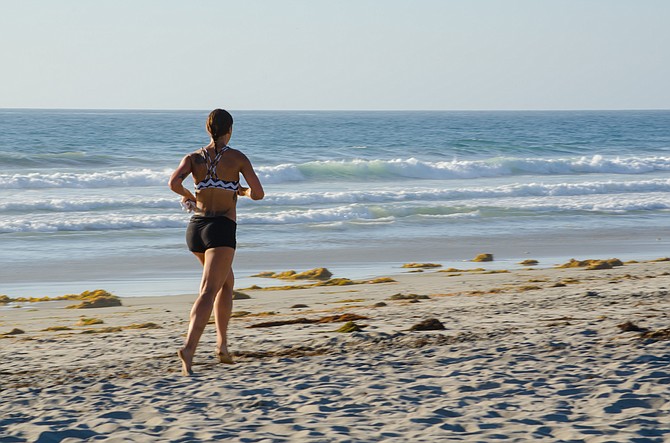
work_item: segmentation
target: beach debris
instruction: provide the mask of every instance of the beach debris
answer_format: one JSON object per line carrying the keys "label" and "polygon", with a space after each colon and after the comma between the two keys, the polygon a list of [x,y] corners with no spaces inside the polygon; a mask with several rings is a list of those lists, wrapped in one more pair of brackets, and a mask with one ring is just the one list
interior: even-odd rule
{"label": "beach debris", "polygon": [[250,277],[269,278],[273,278],[275,274],[274,272],[270,271],[265,271],[258,273],[250,276]]}
{"label": "beach debris", "polygon": [[409,330],[412,331],[421,331],[442,330],[446,330],[445,326],[436,318],[430,318],[412,326]]}
{"label": "beach debris", "polygon": [[388,305],[384,302],[378,302],[373,305],[375,307],[384,307]]}
{"label": "beach debris", "polygon": [[344,333],[349,333],[362,331],[362,328],[354,322],[352,321],[348,321],[335,331],[335,332]]}
{"label": "beach debris", "polygon": [[364,299],[342,299],[344,300],[339,300],[332,302],[335,303],[354,303],[363,302],[366,300]]}
{"label": "beach debris", "polygon": [[568,286],[565,283],[561,282],[557,282],[555,283],[550,287],[563,287]]}
{"label": "beach debris", "polygon": [[267,271],[252,275],[251,277],[274,278],[288,280],[329,280],[333,274],[326,268],[321,267],[312,269],[299,273],[293,270],[290,270],[276,273]]}
{"label": "beach debris", "polygon": [[389,297],[389,300],[416,300],[425,299],[429,299],[431,298],[427,295],[411,294],[407,294],[397,293]]}
{"label": "beach debris", "polygon": [[437,271],[438,272],[452,273],[473,272],[482,272],[486,270],[483,268],[466,269],[450,268],[449,268]]}
{"label": "beach debris", "polygon": [[231,313],[231,318],[235,318],[244,317],[249,315],[252,313],[249,311],[235,311]]}
{"label": "beach debris", "polygon": [[89,334],[104,333],[108,333],[121,332],[123,328],[119,327],[105,327],[107,328],[93,329],[88,329],[81,331],[81,334]]}
{"label": "beach debris", "polygon": [[426,272],[422,269],[413,269],[406,272],[410,273],[421,273]]}
{"label": "beach debris", "polygon": [[71,330],[73,329],[67,326],[51,326],[53,327],[48,327],[42,330],[43,331],[47,332],[54,331],[64,331]]}
{"label": "beach debris", "polygon": [[6,295],[0,295],[0,304],[6,304],[12,301],[12,299]]}
{"label": "beach debris", "polygon": [[624,266],[623,262],[617,258],[607,259],[602,260],[598,259],[577,260],[573,258],[569,262],[556,266],[559,268],[584,268],[587,270],[610,269],[615,267]]}
{"label": "beach debris", "polygon": [[347,278],[332,278],[334,279],[329,279],[325,281],[320,282],[313,285],[311,286],[340,286],[357,284],[357,283]]}
{"label": "beach debris", "polygon": [[543,289],[539,286],[535,285],[525,285],[518,287],[519,292],[520,291],[527,291]]}
{"label": "beach debris", "polygon": [[18,335],[23,334],[26,332],[22,330],[17,328],[14,328],[9,332],[2,334],[7,336],[10,335]]}
{"label": "beach debris", "polygon": [[276,286],[262,287],[255,285],[245,289],[250,290],[256,290],[271,291],[288,290],[305,289],[314,287],[327,286],[341,286],[359,284],[362,282],[356,282],[346,278],[334,278],[328,280],[310,284]]}
{"label": "beach debris", "polygon": [[531,259],[527,259],[517,263],[524,266],[534,266],[538,264],[540,262],[537,260]]}
{"label": "beach debris", "polygon": [[401,267],[404,268],[438,268],[443,266],[441,264],[431,263],[419,263],[413,262],[411,263],[407,263],[402,265]]}
{"label": "beach debris", "polygon": [[311,324],[319,322],[317,319],[310,319],[302,317],[298,318],[289,320],[281,320],[265,322],[253,324],[248,326],[248,328],[257,328],[272,327],[288,325],[299,324]]}
{"label": "beach debris", "polygon": [[76,324],[76,326],[88,326],[98,324],[102,324],[105,322],[101,319],[93,318],[88,318],[82,317]]}
{"label": "beach debris", "polygon": [[291,309],[295,309],[308,308],[309,306],[305,304],[295,304],[290,307]]}
{"label": "beach debris", "polygon": [[98,289],[93,291],[85,291],[80,294],[77,299],[82,300],[82,304],[67,306],[68,309],[77,309],[96,308],[109,307],[122,306],[121,300],[116,296],[102,289]]}
{"label": "beach debris", "polygon": [[670,340],[670,327],[666,328],[655,330],[648,331],[643,333],[640,338],[646,339],[659,340]]}
{"label": "beach debris", "polygon": [[650,262],[665,262],[670,261],[670,257],[663,257],[661,258],[650,260]]}
{"label": "beach debris", "polygon": [[392,278],[388,277],[381,277],[371,280],[367,281],[366,283],[370,284],[389,283],[395,282],[397,281]]}
{"label": "beach debris", "polygon": [[122,327],[122,329],[159,329],[163,327],[153,322],[147,322],[145,323],[133,324],[126,326]]}
{"label": "beach debris", "polygon": [[642,328],[635,324],[630,321],[627,321],[616,326],[623,332],[645,332],[649,331],[648,328]]}
{"label": "beach debris", "polygon": [[368,317],[356,314],[348,313],[343,314],[323,317],[318,320],[318,323],[346,322],[348,321],[361,320],[368,319]]}
{"label": "beach debris", "polygon": [[475,262],[489,262],[494,260],[493,255],[494,254],[488,253],[481,253],[476,256],[472,261]]}
{"label": "beach debris", "polygon": [[133,324],[126,326],[121,326],[109,327],[97,329],[88,329],[81,331],[81,334],[87,334],[110,333],[120,332],[129,329],[159,329],[163,327],[153,322],[146,322],[148,323]]}
{"label": "beach debris", "polygon": [[251,295],[250,297],[248,294],[238,291],[233,291],[233,300],[238,300],[251,299]]}
{"label": "beach debris", "polygon": [[368,317],[350,313],[331,316],[327,316],[316,319],[300,317],[296,319],[272,321],[260,323],[248,326],[248,328],[271,327],[295,324],[310,324],[323,323],[346,322],[350,322],[350,321],[367,319]]}
{"label": "beach debris", "polygon": [[588,291],[584,294],[587,296],[592,297],[598,296],[600,294],[596,291]]}

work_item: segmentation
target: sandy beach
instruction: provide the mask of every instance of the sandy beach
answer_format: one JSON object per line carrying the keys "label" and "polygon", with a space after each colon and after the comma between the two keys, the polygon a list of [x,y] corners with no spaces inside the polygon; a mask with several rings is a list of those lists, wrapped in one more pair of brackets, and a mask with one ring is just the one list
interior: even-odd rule
{"label": "sandy beach", "polygon": [[[670,442],[670,261],[646,261],[607,269],[557,268],[550,264],[508,272],[474,271],[464,272],[436,267],[389,276],[395,281],[286,290],[240,289],[252,298],[236,301],[228,339],[236,365],[219,364],[214,354],[214,325],[207,327],[196,356],[193,377],[182,377],[175,352],[182,342],[194,294],[123,298],[121,307],[66,309],[73,301],[57,301],[4,306],[0,317],[0,442],[158,442],[238,441],[243,442],[503,441],[608,442]],[[430,319],[444,330],[411,330],[416,325]],[[335,332],[353,318],[355,332]],[[78,327],[83,317],[103,322]],[[280,283],[268,278],[266,288]],[[471,270],[480,264],[468,263],[463,266]]]}

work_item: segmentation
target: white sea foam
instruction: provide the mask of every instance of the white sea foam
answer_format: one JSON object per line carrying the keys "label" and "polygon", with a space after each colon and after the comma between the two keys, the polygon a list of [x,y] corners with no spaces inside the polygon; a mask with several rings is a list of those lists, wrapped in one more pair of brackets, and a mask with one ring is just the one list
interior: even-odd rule
{"label": "white sea foam", "polygon": [[[450,189],[428,188],[412,188],[398,191],[376,190],[367,190],[340,192],[312,192],[268,193],[262,202],[253,202],[246,199],[239,199],[239,205],[243,213],[256,212],[260,209],[269,210],[273,208],[293,207],[298,213],[319,206],[336,206],[358,204],[380,204],[422,202],[449,202],[453,205],[466,204],[471,200],[477,200],[486,199],[517,198],[519,207],[524,206],[524,198],[528,204],[531,197],[574,197],[594,195],[603,200],[613,198],[617,201],[627,201],[625,195],[632,194],[670,193],[670,178],[619,182],[615,181],[603,181],[547,184],[543,183],[518,183],[492,187],[479,187]],[[73,196],[69,198],[39,198],[31,201],[24,195],[20,195],[16,199],[0,201],[0,211],[16,213],[25,212],[57,212],[118,211],[148,208],[179,211],[179,196],[159,198],[127,196],[111,197],[104,196],[90,197]]]}
{"label": "white sea foam", "polygon": [[415,159],[326,161],[317,161],[300,164],[286,164],[258,168],[261,179],[268,183],[282,183],[292,181],[331,179],[407,178],[440,180],[461,179],[470,179],[516,175],[544,175],[597,173],[636,174],[670,170],[670,157],[655,156],[646,158],[630,157],[623,158],[617,157],[608,158],[600,155],[590,157],[568,158],[498,158],[483,160],[428,162]]}
{"label": "white sea foam", "polygon": [[153,229],[185,227],[188,220],[181,214],[169,215],[121,215],[107,214],[103,217],[93,214],[75,216],[41,217],[33,215],[29,217],[21,218],[16,217],[8,218],[0,217],[0,233],[23,232],[47,232],[70,231],[95,231],[118,230]]}
{"label": "white sea foam", "polygon": [[542,183],[534,183],[511,184],[494,187],[479,187],[450,189],[428,188],[413,188],[389,191],[383,190],[374,190],[318,193],[314,192],[301,192],[268,194],[262,203],[266,205],[296,205],[354,203],[382,203],[389,202],[462,200],[501,197],[562,196],[597,195],[656,192],[670,192],[670,179],[653,179],[647,180],[620,182],[610,180],[589,182],[548,184]]}
{"label": "white sea foam", "polygon": [[155,170],[145,168],[136,170],[122,170],[99,172],[63,172],[45,173],[35,172],[8,174],[0,174],[0,189],[29,189],[52,188],[96,188],[121,187],[165,186],[171,171],[167,169]]}
{"label": "white sea foam", "polygon": [[64,212],[79,212],[97,210],[117,210],[135,208],[161,208],[179,210],[179,197],[175,195],[175,198],[108,198],[104,197],[94,198],[81,198],[65,199],[61,198],[47,199],[40,199],[29,201],[24,198],[16,201],[8,201],[0,202],[0,211],[24,212],[37,211]]}
{"label": "white sea foam", "polygon": [[[379,223],[386,224],[417,219],[454,220],[497,217],[511,218],[538,215],[560,216],[575,213],[601,213],[622,214],[638,211],[670,211],[670,194],[663,192],[643,194],[614,195],[604,198],[598,195],[587,196],[535,197],[526,198],[512,197],[471,200],[457,204],[446,202],[418,202],[379,204],[353,204],[322,208],[308,208],[259,212],[241,212],[237,221],[243,225],[309,225],[327,223],[362,224]],[[186,225],[188,217],[185,213],[155,214],[132,214],[114,213],[110,211],[103,217],[94,213],[82,213],[28,214],[24,216],[0,216],[0,233],[24,232],[89,231],[182,228]]]}
{"label": "white sea foam", "polygon": [[[327,180],[365,181],[371,179],[429,179],[436,180],[471,179],[517,175],[589,174],[593,173],[638,174],[660,171],[670,171],[670,157],[647,157],[609,158],[597,155],[592,157],[556,159],[524,158],[498,158],[483,160],[428,162],[415,159],[324,161],[316,161],[299,164],[290,163],[273,166],[262,166],[257,169],[261,180],[266,184]],[[0,174],[0,189],[61,188],[91,188],[143,186],[164,186],[172,170],[168,169],[119,170],[100,172],[57,172],[49,173],[31,172],[7,174]]]}

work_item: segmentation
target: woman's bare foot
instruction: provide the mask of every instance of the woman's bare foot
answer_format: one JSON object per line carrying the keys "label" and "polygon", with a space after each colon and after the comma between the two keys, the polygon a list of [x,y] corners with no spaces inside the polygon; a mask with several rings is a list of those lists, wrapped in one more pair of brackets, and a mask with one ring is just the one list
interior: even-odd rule
{"label": "woman's bare foot", "polygon": [[189,376],[193,375],[192,364],[193,355],[188,355],[184,349],[180,349],[177,353],[181,361],[182,365],[182,376]]}
{"label": "woman's bare foot", "polygon": [[235,363],[227,349],[223,349],[225,350],[221,350],[217,351],[217,355],[220,363],[229,364],[235,364]]}

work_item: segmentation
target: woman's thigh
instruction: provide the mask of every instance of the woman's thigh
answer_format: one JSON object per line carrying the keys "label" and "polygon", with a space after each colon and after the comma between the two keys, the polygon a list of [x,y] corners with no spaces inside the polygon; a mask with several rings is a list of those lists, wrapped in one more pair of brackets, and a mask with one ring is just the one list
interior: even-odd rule
{"label": "woman's thigh", "polygon": [[207,249],[204,254],[204,262],[203,277],[210,286],[222,287],[229,277],[235,252],[235,249],[228,247],[219,247]]}

